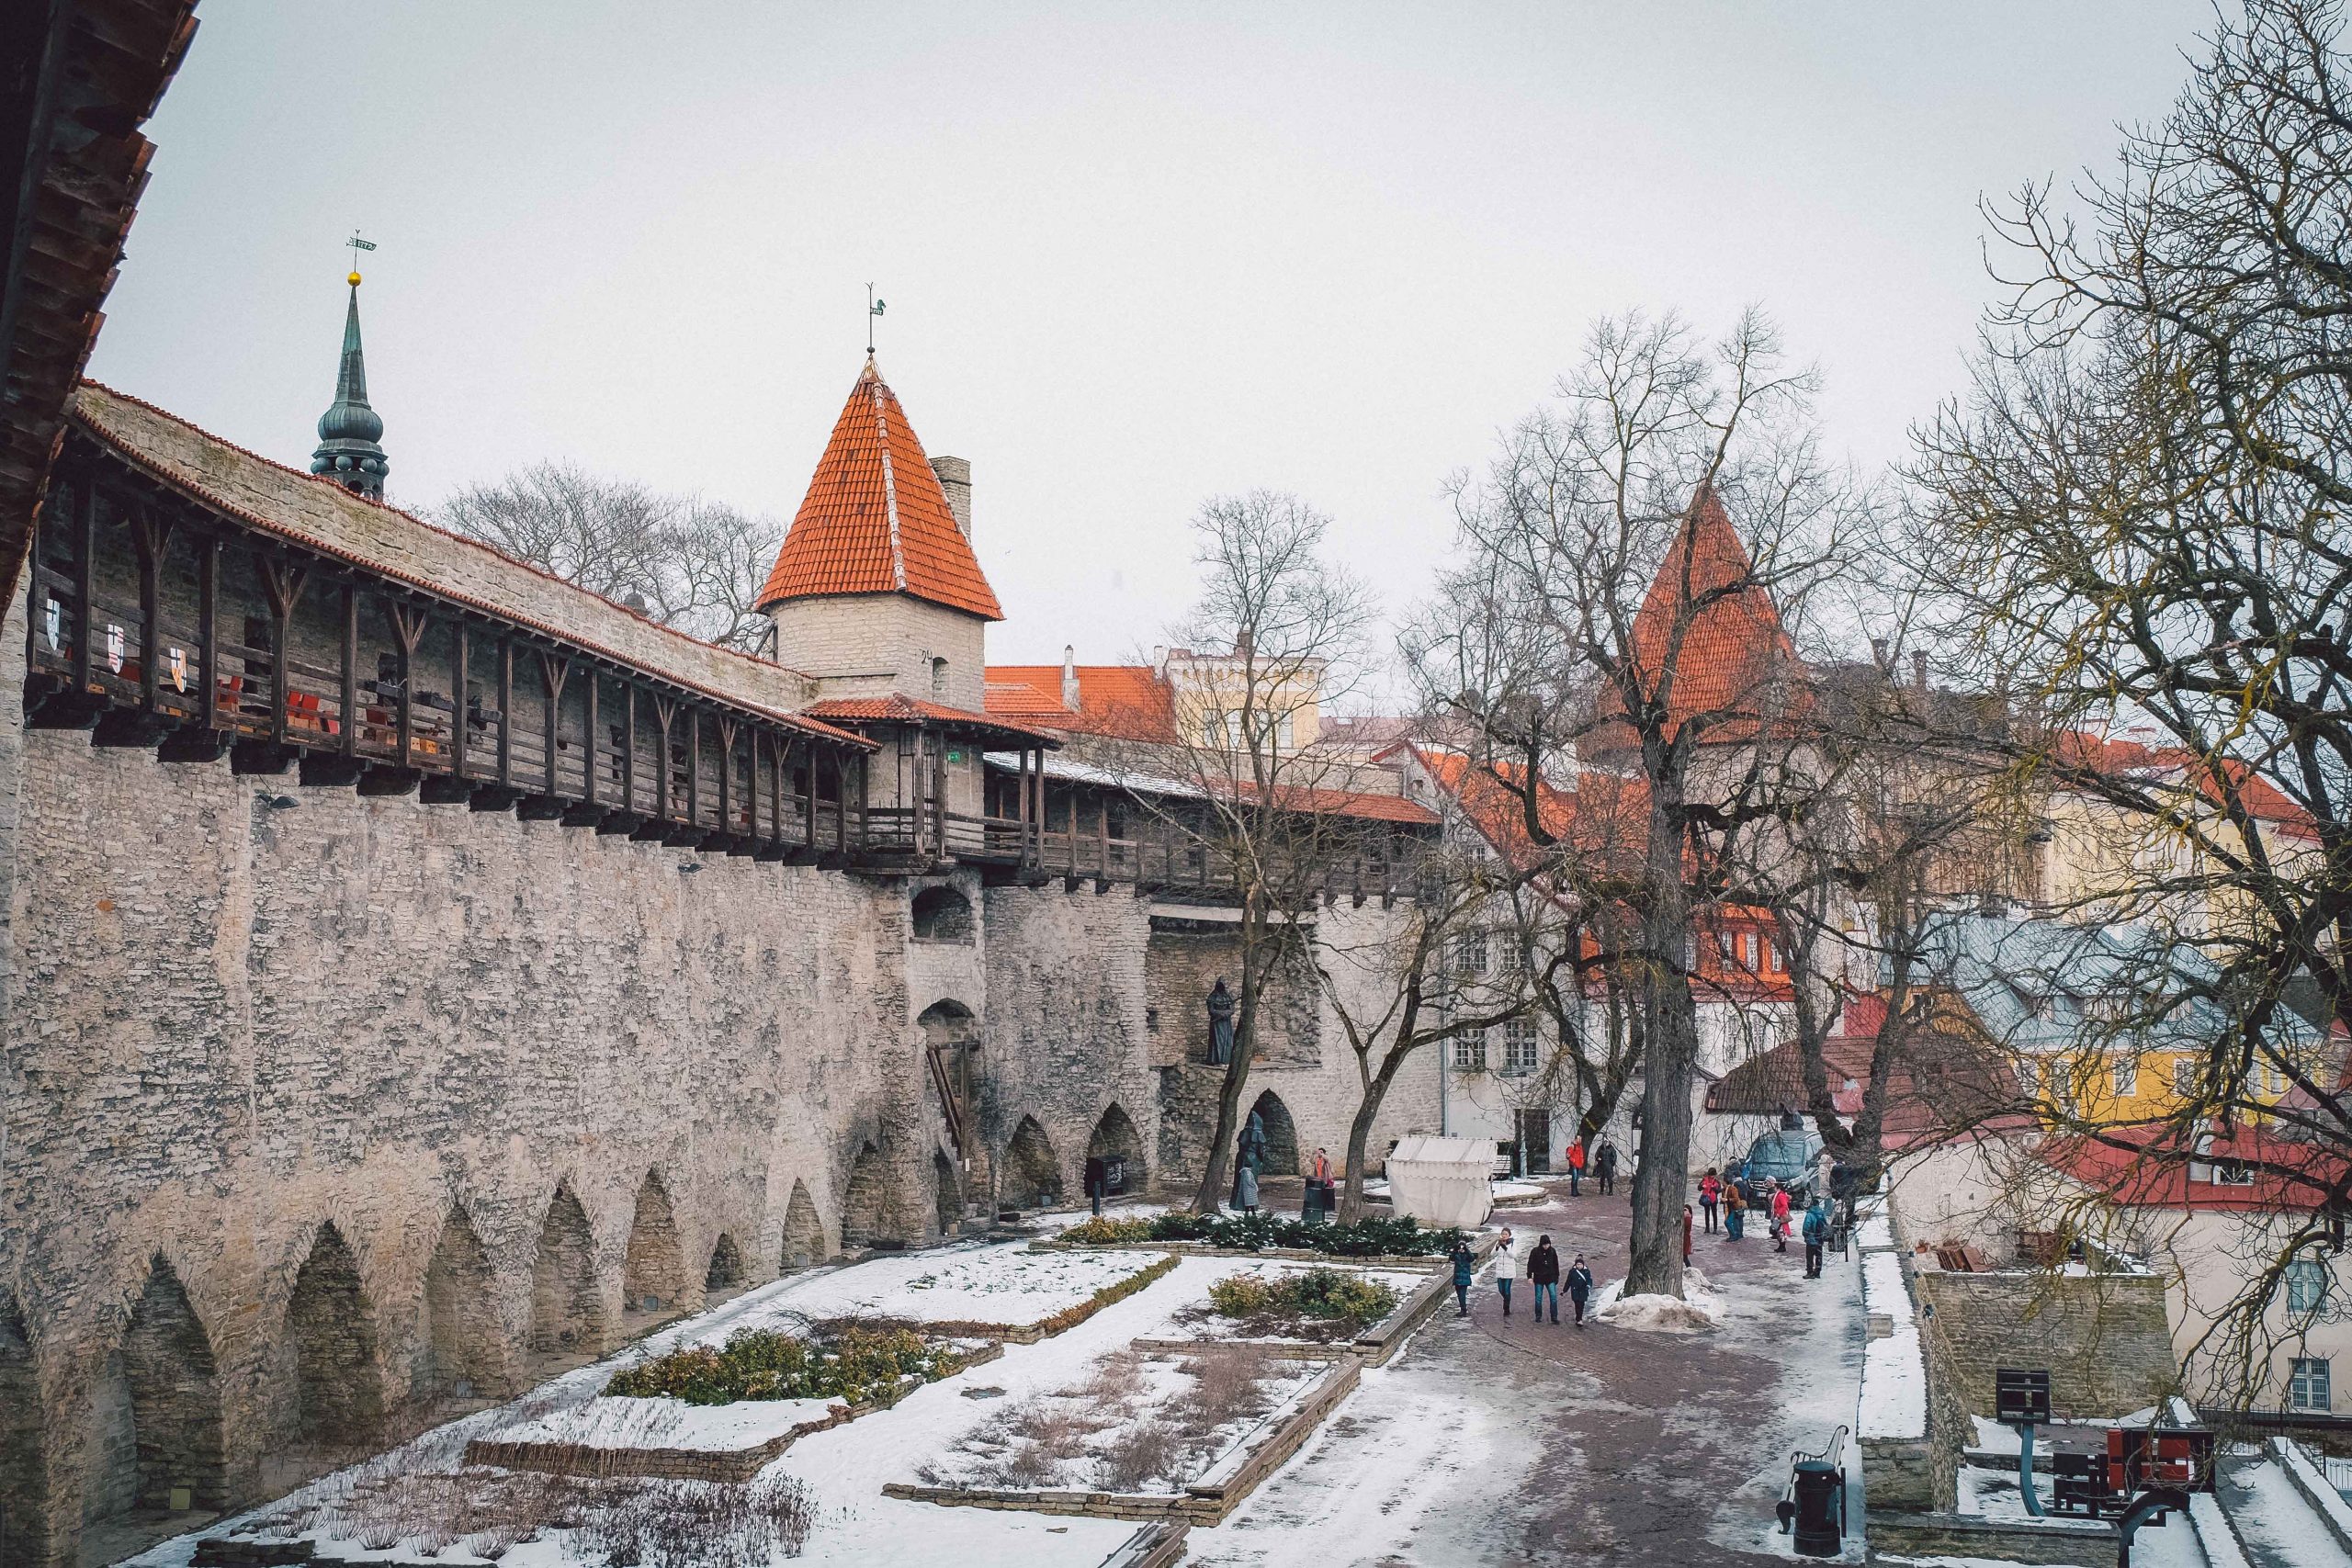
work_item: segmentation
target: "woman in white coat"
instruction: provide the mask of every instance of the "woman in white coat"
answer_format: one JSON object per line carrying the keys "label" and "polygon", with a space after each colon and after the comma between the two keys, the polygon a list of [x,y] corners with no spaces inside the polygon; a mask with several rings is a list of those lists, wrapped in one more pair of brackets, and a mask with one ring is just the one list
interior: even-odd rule
{"label": "woman in white coat", "polygon": [[1494,1253],[1495,1270],[1493,1275],[1501,1298],[1505,1317],[1511,1316],[1512,1288],[1520,1274],[1520,1261],[1515,1255],[1513,1233],[1506,1226],[1503,1230]]}

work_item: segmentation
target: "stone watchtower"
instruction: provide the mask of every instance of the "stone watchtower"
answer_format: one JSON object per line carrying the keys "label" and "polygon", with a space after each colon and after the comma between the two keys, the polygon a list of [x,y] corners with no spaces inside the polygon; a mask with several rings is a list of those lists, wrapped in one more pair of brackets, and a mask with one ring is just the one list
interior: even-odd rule
{"label": "stone watchtower", "polygon": [[320,442],[311,457],[311,472],[331,479],[368,500],[381,501],[389,463],[380,443],[384,423],[368,403],[356,296],[362,275],[354,270],[348,276],[350,293],[334,400],[317,423]]}
{"label": "stone watchtower", "polygon": [[984,627],[1003,615],[969,543],[969,464],[959,458],[928,459],[896,396],[869,356],[849,396],[759,600],[777,628],[776,656],[781,662],[817,678],[823,698],[901,696],[978,713],[984,708]]}

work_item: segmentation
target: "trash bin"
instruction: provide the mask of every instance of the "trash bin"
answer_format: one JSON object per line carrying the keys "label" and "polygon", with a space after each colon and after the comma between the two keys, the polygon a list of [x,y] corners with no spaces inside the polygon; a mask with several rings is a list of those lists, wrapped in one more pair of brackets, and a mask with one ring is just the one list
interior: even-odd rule
{"label": "trash bin", "polygon": [[1310,1226],[1329,1224],[1333,1209],[1332,1184],[1309,1179],[1305,1183],[1302,1209],[1302,1220]]}
{"label": "trash bin", "polygon": [[1836,1556],[1841,1551],[1844,1517],[1844,1475],[1842,1470],[1824,1459],[1800,1459],[1793,1467],[1794,1518],[1792,1535],[1796,1551],[1810,1556]]}

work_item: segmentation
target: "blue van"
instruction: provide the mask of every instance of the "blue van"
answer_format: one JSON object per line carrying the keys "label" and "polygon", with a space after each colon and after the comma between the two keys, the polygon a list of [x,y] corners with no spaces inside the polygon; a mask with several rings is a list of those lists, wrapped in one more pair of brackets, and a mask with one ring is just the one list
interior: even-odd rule
{"label": "blue van", "polygon": [[1782,1129],[1765,1134],[1755,1141],[1747,1156],[1733,1171],[1752,1201],[1770,1190],[1770,1184],[1776,1180],[1791,1193],[1792,1203],[1801,1209],[1810,1202],[1817,1184],[1818,1158],[1825,1145],[1818,1133],[1810,1128]]}

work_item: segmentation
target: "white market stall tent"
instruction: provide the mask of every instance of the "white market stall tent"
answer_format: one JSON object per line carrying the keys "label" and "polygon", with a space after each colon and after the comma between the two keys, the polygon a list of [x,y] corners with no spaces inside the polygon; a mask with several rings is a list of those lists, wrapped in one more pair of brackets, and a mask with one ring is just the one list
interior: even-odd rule
{"label": "white market stall tent", "polygon": [[1492,1145],[1490,1141],[1419,1135],[1402,1138],[1386,1158],[1385,1168],[1393,1211],[1432,1226],[1458,1225],[1466,1229],[1483,1225],[1492,1208],[1491,1181]]}

